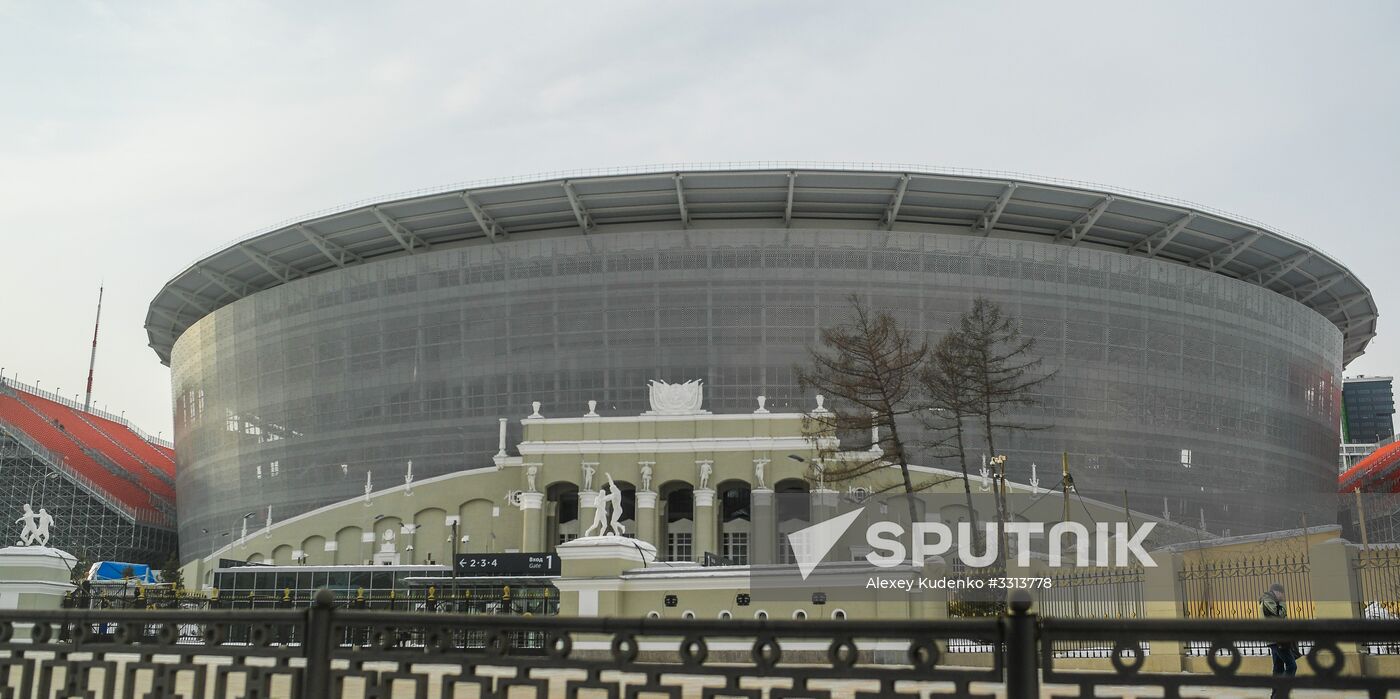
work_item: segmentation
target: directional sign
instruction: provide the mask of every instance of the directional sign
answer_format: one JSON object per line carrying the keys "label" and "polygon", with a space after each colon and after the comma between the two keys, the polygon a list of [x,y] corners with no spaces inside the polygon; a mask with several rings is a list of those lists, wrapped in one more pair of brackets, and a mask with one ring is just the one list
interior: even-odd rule
{"label": "directional sign", "polygon": [[550,553],[489,553],[487,554],[459,554],[455,561],[456,575],[489,577],[500,576],[560,576],[560,561],[557,555]]}

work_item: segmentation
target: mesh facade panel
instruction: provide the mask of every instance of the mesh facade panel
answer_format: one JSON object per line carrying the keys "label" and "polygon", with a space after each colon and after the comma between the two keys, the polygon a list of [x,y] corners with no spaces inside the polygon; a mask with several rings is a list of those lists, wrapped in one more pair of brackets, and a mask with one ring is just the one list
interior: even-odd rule
{"label": "mesh facade panel", "polygon": [[[841,320],[853,292],[935,340],[979,294],[1000,302],[1018,318],[1058,376],[1022,419],[1051,428],[1003,438],[1015,481],[1026,481],[1035,461],[1044,485],[1067,450],[1081,492],[1117,502],[1128,489],[1135,508],[1196,520],[1199,510],[1212,529],[1253,530],[1297,525],[1298,511],[1288,493],[1334,490],[1342,342],[1338,329],[1315,312],[1273,292],[1185,266],[1112,252],[961,235],[831,230],[749,229],[693,231],[684,236],[624,232],[443,249],[317,274],[227,305],[192,325],[175,345],[172,361],[174,395],[202,395],[202,402],[175,401],[182,555],[187,559],[212,552],[245,513],[273,506],[279,519],[361,494],[367,469],[381,482],[401,474],[408,458],[420,478],[487,463],[496,450],[497,417],[512,417],[510,443],[535,399],[547,416],[583,414],[594,399],[601,414],[637,414],[647,409],[645,380],[705,379],[707,410],[750,413],[763,393],[772,411],[799,411],[812,404],[796,387],[793,371],[823,326]],[[1180,463],[1183,448],[1194,453],[1190,469]]]}

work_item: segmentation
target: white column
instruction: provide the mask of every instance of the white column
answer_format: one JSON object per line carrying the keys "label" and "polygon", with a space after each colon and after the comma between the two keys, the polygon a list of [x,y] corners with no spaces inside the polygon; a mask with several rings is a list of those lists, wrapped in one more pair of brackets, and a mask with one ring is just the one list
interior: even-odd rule
{"label": "white column", "polygon": [[498,449],[496,456],[502,457],[506,456],[507,424],[508,418],[499,418]]}
{"label": "white column", "polygon": [[716,519],[714,503],[715,499],[715,492],[712,488],[693,490],[694,500],[694,507],[693,560],[700,561],[706,552],[719,554],[715,545]]}
{"label": "white column", "polygon": [[657,524],[656,505],[658,496],[655,491],[635,491],[635,520],[638,538],[660,548],[660,544],[657,540]]}
{"label": "white column", "polygon": [[542,505],[544,494],[537,492],[521,492],[520,497],[520,505],[523,515],[522,552],[541,552],[545,551],[543,526]]}

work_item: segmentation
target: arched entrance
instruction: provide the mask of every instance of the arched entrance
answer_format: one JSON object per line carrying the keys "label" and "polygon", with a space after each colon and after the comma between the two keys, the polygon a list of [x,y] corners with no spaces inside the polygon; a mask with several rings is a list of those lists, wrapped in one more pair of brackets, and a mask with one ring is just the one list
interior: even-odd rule
{"label": "arched entrance", "polygon": [[551,550],[559,545],[577,538],[582,532],[582,527],[587,525],[580,522],[579,499],[579,489],[576,483],[561,481],[549,485],[546,489],[546,535],[545,544],[547,549]]}
{"label": "arched entrance", "polygon": [[658,555],[668,561],[694,561],[694,496],[692,484],[682,481],[668,481],[657,490],[662,509],[659,517],[661,525],[657,541]]}
{"label": "arched entrance", "polygon": [[719,531],[720,556],[725,565],[747,565],[749,561],[749,550],[753,529],[751,492],[749,483],[741,480],[730,480],[721,483],[717,490],[720,514],[718,525]]}
{"label": "arched entrance", "polygon": [[786,564],[795,563],[795,558],[787,534],[809,526],[811,519],[810,485],[806,480],[791,478],[778,481],[774,486],[776,500],[777,540],[775,549],[778,553],[777,559],[779,563]]}

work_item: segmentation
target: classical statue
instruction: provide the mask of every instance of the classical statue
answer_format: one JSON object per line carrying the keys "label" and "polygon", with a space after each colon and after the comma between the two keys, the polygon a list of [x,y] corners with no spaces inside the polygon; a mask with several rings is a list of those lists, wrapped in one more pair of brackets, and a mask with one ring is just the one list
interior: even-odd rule
{"label": "classical statue", "polygon": [[766,489],[765,478],[765,465],[771,461],[768,459],[754,459],[754,484],[756,488],[762,489]]}
{"label": "classical statue", "polygon": [[538,465],[530,465],[527,469],[526,473],[527,485],[527,490],[530,492],[537,492],[536,487],[536,483],[538,471]]}
{"label": "classical statue", "polygon": [[20,540],[16,545],[23,546],[46,546],[49,538],[49,528],[54,520],[42,507],[38,513],[33,512],[30,504],[24,504],[22,508],[22,516],[15,522],[22,525]]}
{"label": "classical statue", "polygon": [[709,482],[712,472],[712,462],[708,461],[699,461],[699,489],[703,490],[709,488]]}
{"label": "classical statue", "polygon": [[613,480],[610,474],[605,474],[609,483],[599,489],[596,496],[593,521],[582,536],[587,537],[593,536],[596,529],[599,536],[605,536],[609,535],[620,536],[625,533],[625,527],[620,523],[623,514],[622,495],[622,490]]}
{"label": "classical statue", "polygon": [[653,471],[651,462],[641,462],[641,468],[640,473],[641,477],[642,491],[650,491]]}
{"label": "classical statue", "polygon": [[582,537],[588,537],[593,536],[594,529],[598,529],[598,535],[602,536],[607,534],[608,523],[607,506],[607,494],[606,489],[600,488],[596,496],[595,503],[594,518],[587,530],[583,533]]}
{"label": "classical statue", "polygon": [[625,534],[625,528],[621,522],[623,514],[623,495],[622,491],[613,480],[610,474],[606,474],[608,481],[610,492],[608,498],[608,504],[611,510],[611,516],[610,518],[612,533],[617,536],[621,536]]}
{"label": "classical statue", "polygon": [[53,517],[45,509],[41,507],[36,517],[37,520],[35,538],[39,546],[47,546],[50,536],[50,529],[54,521]]}
{"label": "classical statue", "polygon": [[596,464],[589,462],[582,462],[583,477],[583,481],[581,485],[581,490],[592,490],[593,478],[596,472]]}

